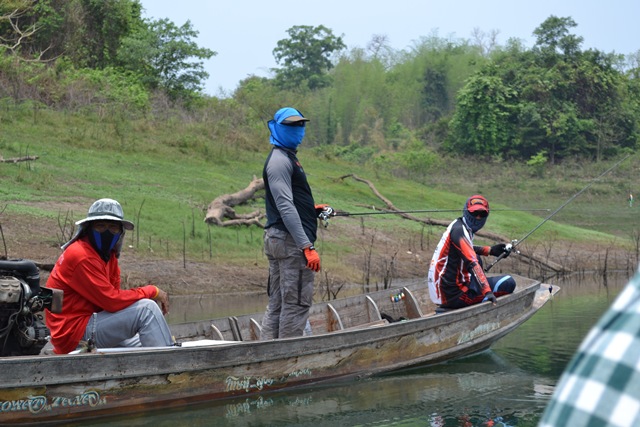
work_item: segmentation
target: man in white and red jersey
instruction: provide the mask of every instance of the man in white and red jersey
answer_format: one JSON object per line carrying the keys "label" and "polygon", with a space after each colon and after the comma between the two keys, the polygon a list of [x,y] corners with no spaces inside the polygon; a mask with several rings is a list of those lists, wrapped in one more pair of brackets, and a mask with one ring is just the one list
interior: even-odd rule
{"label": "man in white and red jersey", "polygon": [[479,255],[484,256],[491,256],[509,255],[511,249],[504,243],[491,246],[473,246],[474,234],[480,230],[486,222],[490,211],[488,202],[482,195],[475,195],[466,200],[463,210],[463,215],[452,222],[444,233],[436,249],[431,262],[428,277],[429,292],[432,301],[444,308],[461,308],[488,300],[496,304],[496,296],[512,293],[516,287],[515,279],[509,275],[487,277],[484,273]]}

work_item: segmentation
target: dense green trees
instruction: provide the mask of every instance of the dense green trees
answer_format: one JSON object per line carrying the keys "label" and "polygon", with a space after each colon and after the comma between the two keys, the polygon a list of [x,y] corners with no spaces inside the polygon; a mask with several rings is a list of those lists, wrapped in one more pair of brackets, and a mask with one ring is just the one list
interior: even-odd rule
{"label": "dense green trees", "polygon": [[117,53],[117,65],[123,69],[139,75],[140,79],[150,88],[160,88],[164,90],[173,98],[188,98],[190,94],[199,92],[202,88],[203,83],[209,75],[205,70],[201,61],[194,62],[191,58],[208,59],[216,53],[206,48],[198,47],[193,40],[198,34],[193,28],[189,21],[179,27],[167,19],[161,19],[156,21],[144,22],[139,29],[121,40],[121,45]]}
{"label": "dense green trees", "polygon": [[[58,61],[65,65],[61,69],[80,71],[77,75],[87,75],[80,70],[104,70],[105,77],[119,70],[133,86],[141,84],[150,90],[161,89],[173,99],[189,99],[200,92],[208,75],[201,60],[210,58],[215,52],[197,46],[193,40],[198,34],[188,21],[180,27],[166,19],[154,21],[146,20],[141,17],[141,4],[136,0],[12,0],[0,5],[0,16],[5,17],[0,22],[0,46],[27,60],[35,58],[41,61],[54,63]],[[93,79],[98,77],[98,73],[93,73]]]}
{"label": "dense green trees", "polygon": [[[13,39],[17,45],[17,50],[27,58],[36,57],[45,60],[53,60],[63,56],[78,68],[105,68],[113,64],[122,38],[130,34],[139,26],[141,9],[139,2],[130,0],[14,0],[0,7],[0,15],[14,14],[19,16],[3,21],[0,30],[5,39]],[[20,31],[17,27],[22,29],[33,28],[35,31],[27,37],[20,37]]]}
{"label": "dense green trees", "polygon": [[[530,49],[512,38],[503,46],[496,44],[496,31],[488,35],[474,29],[474,40],[443,38],[433,33],[416,41],[408,50],[396,51],[388,46],[386,36],[374,35],[366,48],[356,47],[346,51],[343,39],[324,26],[293,26],[287,32],[289,37],[278,42],[272,52],[280,68],[274,69],[272,78],[249,76],[230,97],[219,99],[202,94],[203,83],[208,76],[201,62],[216,53],[193,42],[198,33],[189,22],[179,26],[167,20],[143,20],[139,0],[4,0],[0,5],[0,100],[30,100],[61,108],[76,108],[84,102],[123,115],[122,111],[158,112],[160,105],[188,109],[180,114],[193,120],[215,120],[211,137],[250,141],[264,137],[264,122],[283,104],[295,105],[313,120],[307,130],[307,145],[337,156],[375,164],[394,172],[424,175],[440,165],[440,158],[453,154],[528,161],[556,163],[566,158],[604,159],[637,148],[640,136],[640,51],[626,57],[582,48],[583,39],[572,32],[578,25],[569,17],[550,17],[533,30],[536,42]],[[233,129],[233,136],[222,134],[222,129]],[[233,126],[226,122],[233,116]]]}
{"label": "dense green trees", "polygon": [[333,67],[332,55],[339,52],[346,47],[343,42],[341,37],[336,37],[330,29],[321,25],[316,27],[308,26],[294,26],[287,30],[289,38],[278,41],[277,45],[273,52],[276,62],[284,66],[276,71],[276,84],[283,89],[293,89],[306,86],[310,89],[318,89],[330,85],[330,79],[327,72]]}
{"label": "dense green trees", "polygon": [[514,153],[510,149],[515,128],[514,123],[516,113],[513,100],[516,96],[516,91],[504,84],[502,80],[496,74],[496,67],[492,65],[484,69],[482,74],[473,75],[458,95],[457,108],[452,120],[452,132],[449,138],[449,148],[454,151],[467,154],[479,154],[494,155],[505,152],[509,154]]}
{"label": "dense green trees", "polygon": [[626,148],[635,149],[638,141],[638,110],[627,102],[623,93],[629,94],[628,85],[634,85],[616,66],[619,57],[594,50],[581,51],[582,38],[571,34],[569,30],[577,25],[571,18],[559,18],[551,16],[534,31],[536,42],[531,50],[510,49],[498,54],[492,62],[478,71],[459,94],[447,148],[469,154],[495,155],[526,159],[544,151],[551,162],[571,156],[599,159],[606,156],[611,156]]}
{"label": "dense green trees", "polygon": [[[370,161],[393,170],[425,171],[439,166],[438,156],[460,154],[514,160],[545,159],[552,163],[575,157],[600,160],[617,154],[622,150],[637,148],[639,135],[640,87],[637,57],[632,56],[624,63],[623,56],[582,49],[582,38],[571,32],[577,25],[572,19],[551,16],[532,32],[537,40],[533,47],[527,48],[518,40],[510,39],[505,46],[495,44],[495,32],[489,42],[477,30],[475,42],[438,37],[435,33],[419,40],[407,51],[392,51],[383,36],[374,36],[367,49],[356,48],[343,52],[337,61],[312,70],[317,61],[306,61],[303,47],[314,52],[333,52],[333,38],[307,38],[312,34],[330,34],[325,27],[293,27],[289,32],[291,39],[282,41],[274,51],[277,59],[283,59],[283,52],[288,52],[285,68],[276,71],[275,79],[262,79],[259,86],[276,88],[271,101],[253,99],[242,83],[238,91],[243,102],[260,103],[263,110],[276,110],[280,99],[293,99],[313,121],[308,130],[308,143],[353,160]],[[247,80],[255,88],[256,80]]]}

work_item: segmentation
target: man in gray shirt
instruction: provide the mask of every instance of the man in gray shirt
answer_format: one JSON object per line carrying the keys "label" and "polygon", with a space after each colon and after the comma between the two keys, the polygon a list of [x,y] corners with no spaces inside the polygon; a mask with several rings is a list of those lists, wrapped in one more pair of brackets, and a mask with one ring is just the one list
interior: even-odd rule
{"label": "man in gray shirt", "polygon": [[304,136],[307,119],[297,109],[286,107],[276,111],[273,120],[269,121],[270,141],[273,147],[265,162],[263,173],[267,221],[265,226],[264,243],[265,253],[269,261],[269,278],[268,287],[269,303],[263,319],[261,336],[261,340],[302,336],[308,317],[309,310],[312,304],[315,273],[320,271],[320,258],[313,245],[316,239],[318,215],[333,209],[326,205],[316,206],[304,171],[296,156],[298,147]]}

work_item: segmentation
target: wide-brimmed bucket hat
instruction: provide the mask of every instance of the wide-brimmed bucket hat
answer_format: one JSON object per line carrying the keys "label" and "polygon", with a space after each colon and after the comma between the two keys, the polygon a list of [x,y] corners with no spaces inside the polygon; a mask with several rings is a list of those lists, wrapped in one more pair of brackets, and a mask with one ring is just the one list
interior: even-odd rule
{"label": "wide-brimmed bucket hat", "polygon": [[78,221],[74,224],[79,225],[90,221],[105,220],[117,221],[121,222],[125,230],[134,230],[134,224],[130,221],[124,219],[123,209],[118,201],[107,198],[103,198],[94,202],[89,209],[87,218]]}
{"label": "wide-brimmed bucket hat", "polygon": [[86,228],[91,221],[104,220],[119,221],[123,226],[124,230],[134,230],[134,224],[130,221],[124,219],[123,210],[121,206],[116,200],[104,198],[94,202],[89,209],[87,217],[74,223],[78,226],[73,236],[68,242],[60,247],[63,251],[82,236]]}

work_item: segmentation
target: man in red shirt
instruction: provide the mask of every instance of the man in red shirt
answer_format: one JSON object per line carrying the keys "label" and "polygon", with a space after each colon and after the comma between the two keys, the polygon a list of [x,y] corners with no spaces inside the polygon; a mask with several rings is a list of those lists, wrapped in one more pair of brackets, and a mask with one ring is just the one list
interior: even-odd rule
{"label": "man in red shirt", "polygon": [[133,230],[134,224],[124,218],[121,205],[113,199],[99,199],[89,208],[88,217],[75,223],[79,227],[72,239],[62,246],[63,252],[57,261],[47,282],[47,288],[60,289],[64,292],[62,311],[58,314],[47,311],[46,322],[51,334],[51,341],[55,353],[66,354],[76,349],[82,339],[97,348],[146,346],[172,346],[173,342],[169,328],[163,315],[169,311],[169,301],[167,293],[152,285],[125,290],[121,289],[120,270],[118,260],[125,230]]}
{"label": "man in red shirt", "polygon": [[483,270],[480,256],[509,256],[510,248],[504,243],[491,246],[474,246],[473,241],[474,236],[484,225],[489,215],[490,210],[488,201],[481,195],[474,195],[467,200],[463,209],[463,215],[452,222],[443,235],[433,255],[428,275],[428,283],[431,300],[442,307],[447,308],[461,308],[487,300],[496,305],[496,297],[502,295],[513,292],[516,286],[515,279],[509,275],[486,277]]}

